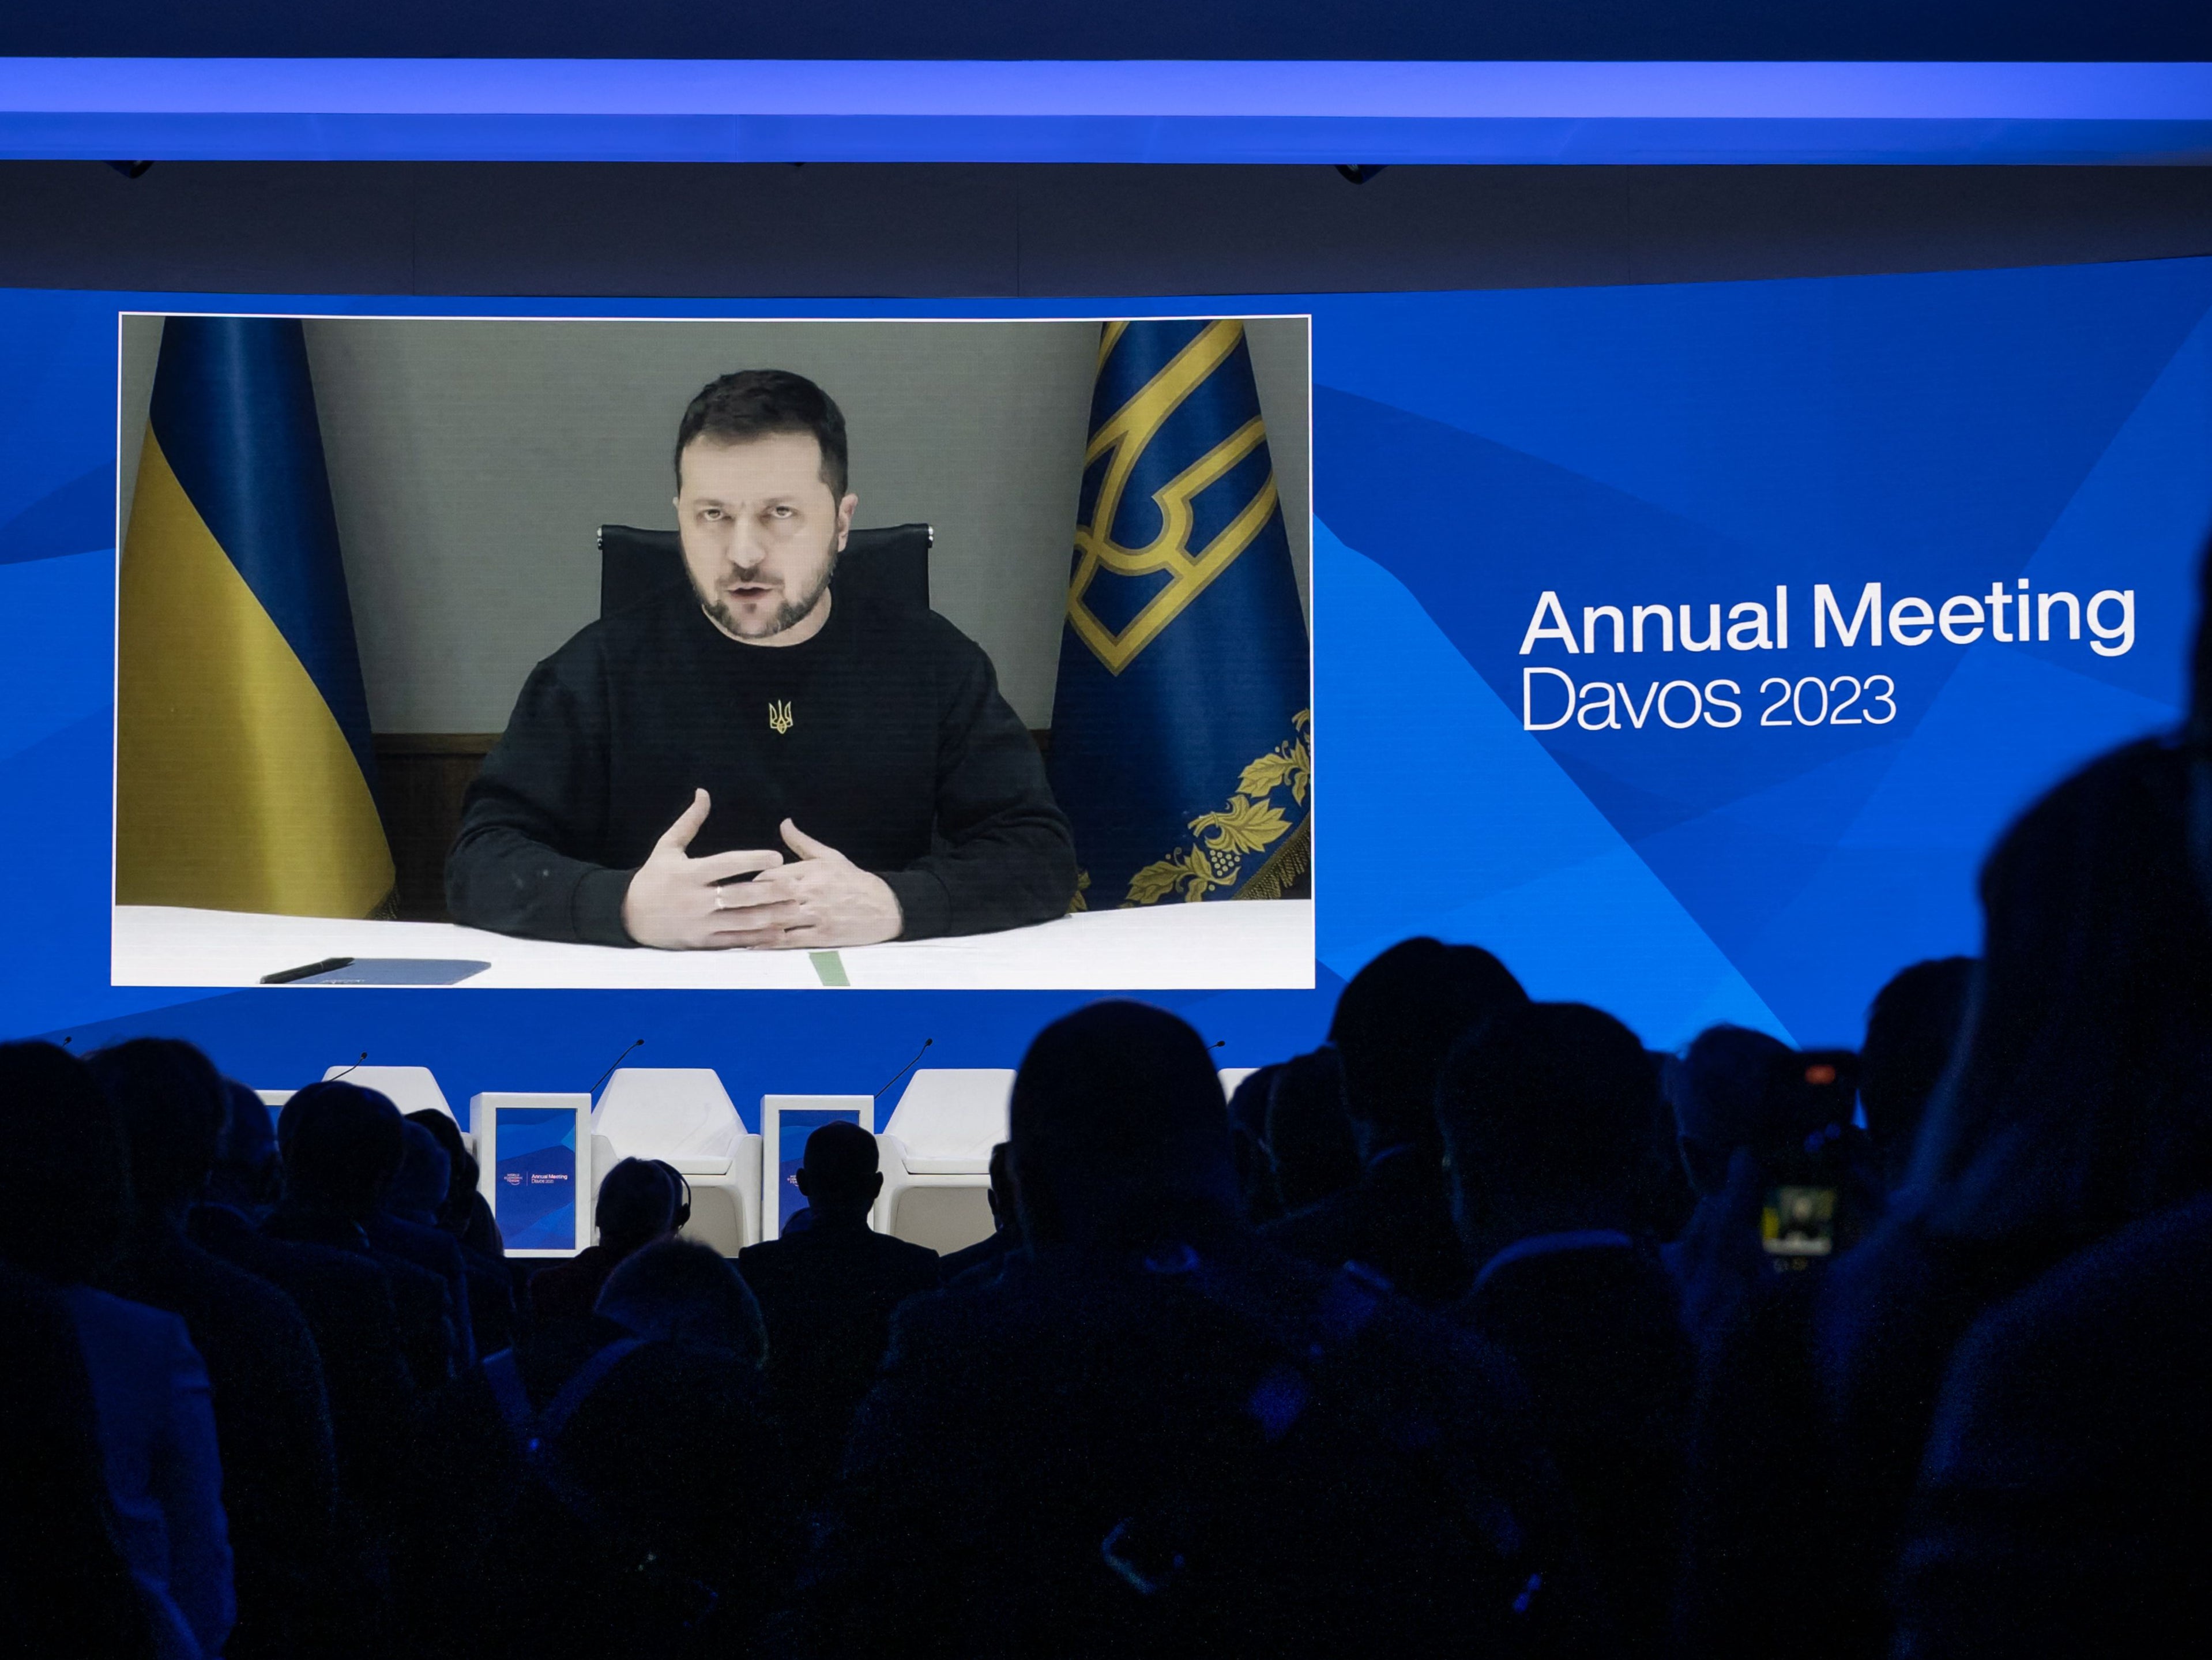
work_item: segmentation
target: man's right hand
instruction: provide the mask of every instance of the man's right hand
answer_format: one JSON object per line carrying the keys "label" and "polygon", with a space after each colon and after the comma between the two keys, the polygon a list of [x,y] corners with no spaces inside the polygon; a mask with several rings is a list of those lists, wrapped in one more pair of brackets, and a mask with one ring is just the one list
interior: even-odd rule
{"label": "man's right hand", "polygon": [[730,878],[759,872],[784,863],[782,853],[774,850],[728,851],[693,860],[685,851],[712,810],[708,792],[697,789],[692,804],[659,839],[650,856],[632,877],[623,903],[622,918],[625,929],[638,945],[670,949],[725,949],[747,937],[739,924],[743,913],[718,909],[719,885]]}

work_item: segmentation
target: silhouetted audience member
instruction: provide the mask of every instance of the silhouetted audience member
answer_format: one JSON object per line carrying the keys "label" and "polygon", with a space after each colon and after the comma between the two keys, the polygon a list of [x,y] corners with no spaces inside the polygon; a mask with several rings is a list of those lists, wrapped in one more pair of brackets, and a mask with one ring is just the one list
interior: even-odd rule
{"label": "silhouetted audience member", "polygon": [[425,1126],[402,1119],[403,1147],[399,1164],[385,1195],[384,1208],[400,1220],[436,1227],[449,1188],[450,1162],[437,1138]]}
{"label": "silhouetted audience member", "polygon": [[876,1139],[856,1124],[840,1122],[818,1127],[807,1138],[797,1182],[813,1216],[805,1232],[747,1247],[738,1256],[739,1270],[757,1301],[768,1334],[767,1381],[772,1406],[787,1437],[792,1468],[809,1492],[817,1491],[833,1473],[854,1409],[868,1389],[885,1347],[892,1311],[904,1298],[939,1285],[939,1260],[934,1251],[871,1231],[866,1216],[882,1187]]}
{"label": "silhouetted audience member", "polygon": [[530,1282],[532,1312],[541,1320],[583,1318],[590,1314],[610,1274],[624,1258],[674,1231],[679,1193],[675,1175],[665,1164],[651,1159],[627,1158],[616,1164],[602,1183],[592,1209],[599,1240],[571,1260],[541,1269]]}
{"label": "silhouetted audience member", "polygon": [[1873,1241],[1837,1264],[1824,1288],[1820,1337],[1832,1420],[1840,1511],[1831,1553],[1840,1652],[1878,1654],[1888,1641],[1880,1588],[1893,1563],[1937,1389],[1953,1344],[1979,1313],[2077,1250],[2212,1185],[2212,925],[2192,861],[2191,754],[2177,743],[2151,739],[2096,760],[2045,795],[2008,830],[1983,868],[1984,944],[1973,1008],[1952,1074],[1930,1106],[1898,1212]]}
{"label": "silhouetted audience member", "polygon": [[[450,1162],[438,1138],[425,1125],[401,1120],[402,1156],[385,1196],[383,1216],[405,1226],[413,1259],[427,1266],[442,1262],[447,1274],[457,1264],[465,1284],[463,1307],[470,1324],[469,1356],[494,1353],[512,1344],[515,1314],[511,1279],[504,1264],[483,1261],[441,1225],[441,1214],[449,1193]],[[369,1229],[372,1243],[379,1242],[380,1229]]]}
{"label": "silhouetted audience member", "polygon": [[378,1270],[398,1320],[405,1359],[416,1388],[427,1392],[449,1382],[464,1342],[448,1277],[375,1243],[368,1229],[379,1220],[384,1192],[398,1162],[400,1140],[396,1110],[380,1096],[340,1080],[311,1084],[289,1100],[277,1126],[285,1176],[283,1198],[262,1225],[263,1232],[279,1242],[316,1245],[350,1255]]}
{"label": "silhouetted audience member", "polygon": [[52,1043],[0,1043],[0,1123],[6,1125],[8,1156],[0,1161],[0,1259],[55,1286],[72,1322],[85,1366],[118,1545],[147,1603],[157,1651],[167,1660],[220,1655],[234,1617],[232,1561],[221,1496],[222,1479],[206,1371],[181,1319],[96,1289],[88,1282],[112,1264],[131,1219],[125,1147],[115,1112],[82,1061]]}
{"label": "silhouetted audience member", "polygon": [[121,1296],[180,1316],[207,1367],[224,1477],[223,1498],[234,1560],[239,1617],[227,1651],[234,1660],[326,1650],[331,1635],[319,1612],[343,1602],[333,1590],[338,1480],[321,1364],[306,1321],[292,1301],[267,1281],[222,1261],[185,1237],[184,1219],[206,1185],[228,1106],[224,1082],[201,1051],[176,1039],[137,1038],[91,1055],[86,1063],[118,1114],[128,1146],[135,1213],[123,1255],[102,1284]]}
{"label": "silhouetted audience member", "polygon": [[[1770,1646],[1776,1620],[1796,1625],[1805,1608],[1826,1605],[1831,1553],[1804,1549],[1803,1539],[1832,1533],[1837,1450],[1826,1433],[1812,1330],[1824,1277],[1879,1223],[1885,1199],[1867,1139],[1849,1122],[1856,1100],[1853,1058],[1839,1053],[1765,1050],[1765,1089],[1747,1103],[1760,1046],[1742,1043],[1749,1061],[1729,1083],[1743,1094],[1730,1103],[1733,1147],[1723,1190],[1704,1198],[1670,1257],[1683,1285],[1686,1315],[1704,1353],[1685,1498],[1684,1582],[1677,1608],[1677,1642],[1683,1651],[1722,1660]],[[1825,1620],[1808,1642],[1816,1646],[1833,1639],[1834,1623]]]}
{"label": "silhouetted audience member", "polygon": [[257,1091],[236,1081],[225,1079],[227,1113],[204,1194],[206,1200],[234,1209],[257,1224],[281,1198],[282,1168],[272,1115]]}
{"label": "silhouetted audience member", "polygon": [[[1680,1233],[1662,1253],[1683,1290],[1685,1315],[1695,1338],[1707,1345],[1742,1337],[1744,1319],[1774,1290],[1774,1266],[1763,1245],[1767,1197],[1784,1187],[1815,1187],[1832,1190],[1830,1251],[1856,1244],[1878,1219],[1884,1198],[1865,1136],[1854,1127],[1849,1056],[1802,1054],[1765,1033],[1723,1025],[1699,1034],[1680,1061],[1662,1068],[1662,1082],[1674,1107],[1680,1160],[1698,1201]],[[1809,1317],[1811,1290],[1790,1292],[1797,1305],[1787,1318]],[[1795,1268],[1826,1266],[1806,1256]],[[1784,1317],[1761,1308],[1761,1319]]]}
{"label": "silhouetted audience member", "polygon": [[[1718,1536],[1690,1554],[1682,1634],[1690,1651],[1716,1657],[1764,1651],[1779,1624],[1806,1633],[1813,1653],[1871,1657],[1890,1645],[1882,1596],[1926,1435],[1931,1403],[1954,1340],[1978,1313],[2078,1246],[2200,1183],[2205,1088],[2201,1061],[2212,1027],[2208,927],[2191,881],[2185,761],[2171,746],[2150,743],[2108,756],[2048,794],[2008,832],[1984,869],[1986,943],[1977,1006],[1949,1078],[1929,1107],[1912,1171],[1893,1217],[1866,1247],[1838,1260],[1820,1286],[1813,1341],[1774,1317],[1797,1298],[1776,1297],[1753,1310],[1716,1362],[1701,1412],[1692,1512]],[[1815,1553],[1790,1542],[1810,1535],[1827,1542]]]}
{"label": "silhouetted audience member", "polygon": [[1919,1493],[1895,1578],[1896,1656],[2017,1660],[2169,1652],[2212,1620],[2212,1582],[2204,1572],[2204,1508],[2212,1487],[2212,1427],[2203,1408],[2212,1395],[2212,1200],[2203,1200],[2124,1228],[1984,1316],[1959,1347],[1935,1415],[1919,1477]]}
{"label": "silhouetted audience member", "polygon": [[1976,964],[1971,958],[1955,957],[1916,963],[1893,977],[1876,995],[1869,1009],[1860,1060],[1859,1094],[1885,1185],[1893,1192],[1902,1186],[1925,1110],[1950,1060],[1965,1023]]}
{"label": "silhouetted audience member", "polygon": [[448,1159],[448,1187],[439,1209],[437,1222],[469,1250],[495,1262],[504,1258],[505,1244],[491,1207],[479,1189],[480,1165],[463,1141],[459,1127],[450,1115],[434,1109],[424,1109],[405,1115],[408,1122],[422,1126],[434,1136]]}
{"label": "silhouetted audience member", "polygon": [[626,1257],[609,1275],[593,1312],[644,1340],[672,1342],[732,1356],[748,1371],[759,1371],[767,1358],[767,1331],[757,1300],[732,1264],[708,1246],[690,1240],[663,1239]]}
{"label": "silhouetted audience member", "polygon": [[1267,1249],[1243,1222],[1218,1086],[1206,1047],[1181,1020],[1139,1004],[1103,1002],[1053,1024],[1031,1044],[1013,1089],[1011,1130],[1030,1259],[1018,1270],[905,1304],[880,1380],[863,1407],[783,1644],[799,1655],[1328,1655],[1431,1652],[1443,1633],[1468,1653],[1540,1652],[1573,1596],[1506,1365],[1483,1344],[1452,1335],[1354,1270],[1326,1273]]}
{"label": "silhouetted audience member", "polygon": [[942,1282],[949,1286],[971,1274],[985,1279],[995,1277],[1003,1268],[1008,1254],[1020,1250],[1023,1243],[1016,1189],[1012,1171],[1011,1143],[995,1143],[989,1158],[987,1201],[994,1222],[994,1232],[983,1240],[940,1258],[939,1268]]}
{"label": "silhouetted audience member", "polygon": [[6,1333],[6,1362],[0,1365],[0,1655],[20,1660],[79,1654],[115,1660],[151,1660],[156,1651],[146,1605],[117,1541],[117,1525],[107,1493],[90,1381],[68,1310],[49,1282],[0,1262],[0,1332]]}
{"label": "silhouetted audience member", "polygon": [[1776,1127],[1769,1121],[1770,1078],[1775,1064],[1790,1053],[1789,1046],[1767,1033],[1726,1024],[1708,1028],[1694,1039],[1676,1064],[1664,1070],[1664,1085],[1674,1114],[1680,1160],[1699,1201],[1717,1200],[1727,1187],[1730,1160],[1736,1150],[1770,1145],[1776,1138]]}
{"label": "silhouetted audience member", "polygon": [[1358,1134],[1363,1167],[1358,1183],[1273,1223],[1267,1237],[1279,1248],[1326,1268],[1355,1261],[1382,1275],[1403,1294],[1426,1307],[1444,1307],[1465,1292],[1469,1275],[1451,1217],[1433,1108],[1437,1073],[1454,1042],[1495,1011],[1526,1002],[1525,993],[1504,967],[1487,952],[1418,937],[1391,947],[1360,970],[1339,999],[1329,1034],[1342,1066],[1344,1102]]}
{"label": "silhouetted audience member", "polygon": [[762,1323],[750,1292],[727,1261],[696,1242],[665,1238],[629,1255],[608,1276],[598,1316],[550,1323],[521,1350],[495,1356],[439,1405],[425,1444],[455,1477],[455,1505],[439,1507],[443,1560],[425,1568],[447,1590],[428,1644],[434,1653],[516,1652],[574,1659],[726,1653],[742,1649],[787,1567],[793,1510],[761,1398]]}
{"label": "silhouetted audience member", "polygon": [[1477,1272],[1457,1319],[1511,1356],[1528,1387],[1536,1425],[1572,1498],[1618,1628],[1620,1653],[1659,1653],[1668,1628],[1680,1529],[1685,1448],[1695,1380],[1695,1356],[1681,1323],[1674,1285],[1640,1227],[1639,1165],[1657,1091],[1656,1076],[1638,1040],[1612,1017],[1579,1004],[1538,1004],[1498,1012],[1455,1049],[1439,1077],[1437,1111],[1450,1161],[1459,1224]]}
{"label": "silhouetted audience member", "polygon": [[322,1368],[341,1490],[354,1528],[368,1523],[374,1549],[384,1548],[380,1528],[393,1490],[404,1481],[416,1395],[388,1280],[378,1263],[354,1252],[277,1238],[259,1231],[246,1214],[226,1205],[205,1201],[189,1213],[185,1227],[190,1240],[221,1260],[268,1281],[290,1298],[310,1328]]}
{"label": "silhouetted audience member", "polygon": [[1269,1092],[1266,1134],[1267,1150],[1276,1188],[1285,1212],[1297,1211],[1353,1187],[1359,1179],[1361,1166],[1358,1139],[1344,1104],[1342,1070],[1335,1049],[1326,1046],[1285,1063],[1274,1074]]}
{"label": "silhouetted audience member", "polygon": [[1257,1226],[1284,1214],[1285,1207],[1276,1189],[1266,1141],[1268,1104],[1273,1079],[1279,1072],[1279,1064],[1261,1067],[1240,1080],[1227,1103],[1233,1158],[1237,1173],[1243,1215]]}
{"label": "silhouetted audience member", "polygon": [[[389,1260],[404,1261],[437,1276],[444,1286],[453,1336],[452,1363],[456,1372],[473,1364],[477,1359],[476,1322],[467,1261],[457,1241],[436,1225],[404,1220],[389,1208],[389,1195],[406,1162],[410,1128],[392,1102],[377,1091],[359,1088],[375,1120],[374,1137],[363,1145],[374,1150],[379,1170],[375,1202],[356,1219],[373,1249]],[[434,1141],[416,1126],[417,1146],[434,1148]],[[313,1087],[357,1088],[343,1083]]]}

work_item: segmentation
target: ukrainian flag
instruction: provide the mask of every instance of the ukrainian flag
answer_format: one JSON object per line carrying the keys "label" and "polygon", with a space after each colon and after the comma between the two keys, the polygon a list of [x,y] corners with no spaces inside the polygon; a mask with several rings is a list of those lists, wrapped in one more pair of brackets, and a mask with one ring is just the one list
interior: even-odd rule
{"label": "ukrainian flag", "polygon": [[1277,898],[1310,891],[1310,715],[1307,637],[1243,324],[1217,320],[1109,322],[1103,329],[1060,660],[1049,764],[1055,795],[1073,826],[1081,879],[1076,909],[1146,906],[1173,899]]}
{"label": "ukrainian flag", "polygon": [[118,903],[359,918],[388,912],[395,871],[376,804],[368,719],[301,326],[296,319],[177,316],[167,319],[119,575],[116,897]]}

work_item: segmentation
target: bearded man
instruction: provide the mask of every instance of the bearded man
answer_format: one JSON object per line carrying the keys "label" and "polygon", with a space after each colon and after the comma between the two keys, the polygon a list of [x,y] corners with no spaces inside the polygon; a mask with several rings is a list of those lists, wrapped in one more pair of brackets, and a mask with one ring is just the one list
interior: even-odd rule
{"label": "bearded man", "polygon": [[709,383],[684,411],[675,451],[678,515],[689,587],[672,587],[587,626],[532,672],[505,731],[471,788],[446,874],[449,909],[457,921],[512,934],[612,946],[821,949],[1008,928],[1065,914],[1077,882],[1072,838],[1030,735],[1000,691],[983,650],[936,612],[838,596],[833,576],[853,522],[845,421],[833,399],[805,377],[781,370],[742,370]]}

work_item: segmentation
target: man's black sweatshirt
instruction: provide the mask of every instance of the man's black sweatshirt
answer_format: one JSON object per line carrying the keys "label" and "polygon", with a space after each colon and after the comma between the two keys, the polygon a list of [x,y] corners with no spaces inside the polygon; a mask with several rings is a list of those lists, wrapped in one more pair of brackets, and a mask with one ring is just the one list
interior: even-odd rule
{"label": "man's black sweatshirt", "polygon": [[1072,839],[1029,733],[1001,696],[986,654],[937,613],[836,596],[822,631],[793,647],[762,646],[730,640],[706,617],[687,587],[675,587],[588,626],[532,672],[505,732],[470,789],[447,870],[447,903],[458,922],[512,934],[617,946],[631,944],[620,913],[630,877],[702,787],[713,810],[688,850],[693,857],[733,849],[775,849],[793,858],[778,830],[782,818],[885,879],[902,906],[903,939],[976,933],[1042,921],[1066,912],[1077,880]]}

